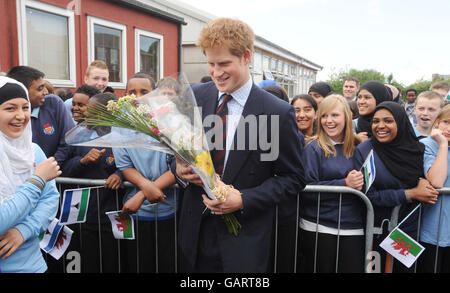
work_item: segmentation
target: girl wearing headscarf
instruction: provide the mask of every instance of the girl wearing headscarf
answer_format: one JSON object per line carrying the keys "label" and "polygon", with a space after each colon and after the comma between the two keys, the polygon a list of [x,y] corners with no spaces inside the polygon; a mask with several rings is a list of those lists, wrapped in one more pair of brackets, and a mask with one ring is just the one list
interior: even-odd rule
{"label": "girl wearing headscarf", "polygon": [[359,117],[355,122],[355,131],[357,134],[357,138],[359,142],[364,141],[371,137],[372,137],[371,122],[376,106],[385,101],[391,101],[392,97],[388,89],[382,83],[375,81],[369,81],[362,85],[358,94],[357,105],[358,109]]}
{"label": "girl wearing headscarf", "polygon": [[308,94],[314,98],[318,106],[319,106],[323,99],[330,95],[334,93],[334,90],[332,86],[326,82],[318,82],[311,85],[311,86],[308,91]]}
{"label": "girl wearing headscarf", "polygon": [[7,77],[0,77],[0,257],[0,272],[4,273],[9,272],[13,273],[24,272],[29,273],[46,271],[47,267],[40,250],[38,236],[42,232],[46,231],[47,227],[56,215],[59,201],[59,194],[53,179],[60,175],[59,167],[53,158],[46,159],[44,153],[37,145],[32,143],[32,137],[30,121],[31,106],[26,88],[20,83]]}
{"label": "girl wearing headscarf", "polygon": [[[363,222],[364,208],[361,201],[356,196],[349,194],[342,194],[342,198],[330,193],[305,193],[300,198],[300,244],[299,263],[303,272],[319,272],[325,273],[340,272],[364,272],[364,235]],[[345,98],[339,95],[331,95],[324,100],[318,108],[317,117],[318,124],[317,133],[307,144],[302,154],[302,160],[305,170],[305,183],[314,185],[348,186],[361,191],[363,184],[363,176],[361,172],[354,169],[353,156],[356,146],[354,134],[351,128],[352,119],[352,113]],[[339,239],[339,251],[335,248]],[[317,247],[317,258],[314,256]],[[338,263],[335,262],[338,254]],[[320,214],[316,215],[319,209]]]}
{"label": "girl wearing headscarf", "polygon": [[[380,230],[383,226],[384,219],[390,219],[392,209],[400,204],[399,218],[398,222],[402,221],[420,202],[435,204],[438,193],[424,177],[423,166],[424,145],[419,142],[409,121],[405,111],[399,104],[390,101],[380,103],[376,108],[372,116],[371,129],[373,136],[358,146],[355,152],[355,168],[360,169],[371,150],[373,150],[376,173],[375,179],[366,194],[374,208],[375,215],[374,224],[376,229],[373,248],[377,249],[380,242],[387,236],[386,231]],[[418,213],[416,211],[399,227],[412,238],[417,238],[417,229]],[[398,262],[393,271],[401,271],[407,268]],[[379,251],[382,256],[384,253]]]}

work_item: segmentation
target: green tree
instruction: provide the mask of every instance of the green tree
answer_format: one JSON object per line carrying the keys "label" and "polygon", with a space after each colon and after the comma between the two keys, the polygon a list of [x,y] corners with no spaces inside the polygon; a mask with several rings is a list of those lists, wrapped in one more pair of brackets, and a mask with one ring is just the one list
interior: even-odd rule
{"label": "green tree", "polygon": [[447,79],[440,78],[433,81],[429,81],[421,79],[416,81],[414,84],[412,84],[405,88],[405,89],[412,88],[416,89],[418,93],[419,94],[424,91],[428,91],[431,85],[436,82],[443,81],[450,82],[450,79],[445,80]]}
{"label": "green tree", "polygon": [[338,72],[333,72],[330,76],[328,82],[334,88],[335,92],[342,94],[343,84],[346,77],[354,77],[359,80],[361,85],[366,82],[374,80],[383,83],[389,83],[394,85],[399,84],[395,81],[392,73],[387,77],[383,74],[375,70],[371,69],[359,70],[355,69],[351,69],[347,71],[342,70]]}

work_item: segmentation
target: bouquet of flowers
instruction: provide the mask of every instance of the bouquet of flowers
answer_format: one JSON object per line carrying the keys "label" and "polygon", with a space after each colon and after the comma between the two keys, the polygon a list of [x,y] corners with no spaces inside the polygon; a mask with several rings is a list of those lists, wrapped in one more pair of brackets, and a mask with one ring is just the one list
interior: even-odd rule
{"label": "bouquet of flowers", "polygon": [[[97,104],[88,107],[88,118],[66,134],[66,143],[74,145],[93,146],[149,148],[173,154],[191,167],[200,177],[204,185],[205,192],[211,199],[226,200],[226,195],[232,186],[219,184],[217,180],[205,135],[200,114],[192,91],[184,76],[180,75],[178,79],[168,77],[160,81],[156,90],[138,99],[133,95],[126,96],[119,99],[109,101],[107,105]],[[237,236],[241,226],[234,214],[230,213],[222,216],[229,232]]]}

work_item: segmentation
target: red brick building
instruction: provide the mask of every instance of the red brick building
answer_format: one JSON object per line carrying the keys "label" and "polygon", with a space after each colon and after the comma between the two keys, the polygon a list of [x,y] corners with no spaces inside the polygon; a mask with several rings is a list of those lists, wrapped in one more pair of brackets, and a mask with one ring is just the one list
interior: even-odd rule
{"label": "red brick building", "polygon": [[0,5],[0,71],[7,71],[12,67],[18,65],[28,65],[43,71],[50,82],[56,87],[76,88],[83,83],[85,71],[90,62],[97,59],[104,60],[108,65],[110,72],[110,85],[117,90],[118,94],[122,94],[128,78],[136,72],[143,71],[153,74],[157,79],[180,72],[181,46],[181,26],[185,24],[182,18],[132,0],[1,0]]}

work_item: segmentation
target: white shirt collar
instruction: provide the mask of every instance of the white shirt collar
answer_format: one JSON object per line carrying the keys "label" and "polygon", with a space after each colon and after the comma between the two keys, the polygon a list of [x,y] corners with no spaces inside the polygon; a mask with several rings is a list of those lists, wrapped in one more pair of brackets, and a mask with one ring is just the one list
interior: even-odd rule
{"label": "white shirt collar", "polygon": [[[250,94],[253,85],[253,81],[251,76],[250,76],[248,81],[240,88],[232,93],[231,94],[233,98],[233,100],[237,102],[240,106],[244,107],[245,104]],[[219,90],[218,97],[219,103],[223,94],[227,94],[224,92],[220,92]]]}
{"label": "white shirt collar", "polygon": [[343,142],[336,142],[332,139],[330,137],[330,141],[331,141],[333,145],[340,145],[345,143]]}

